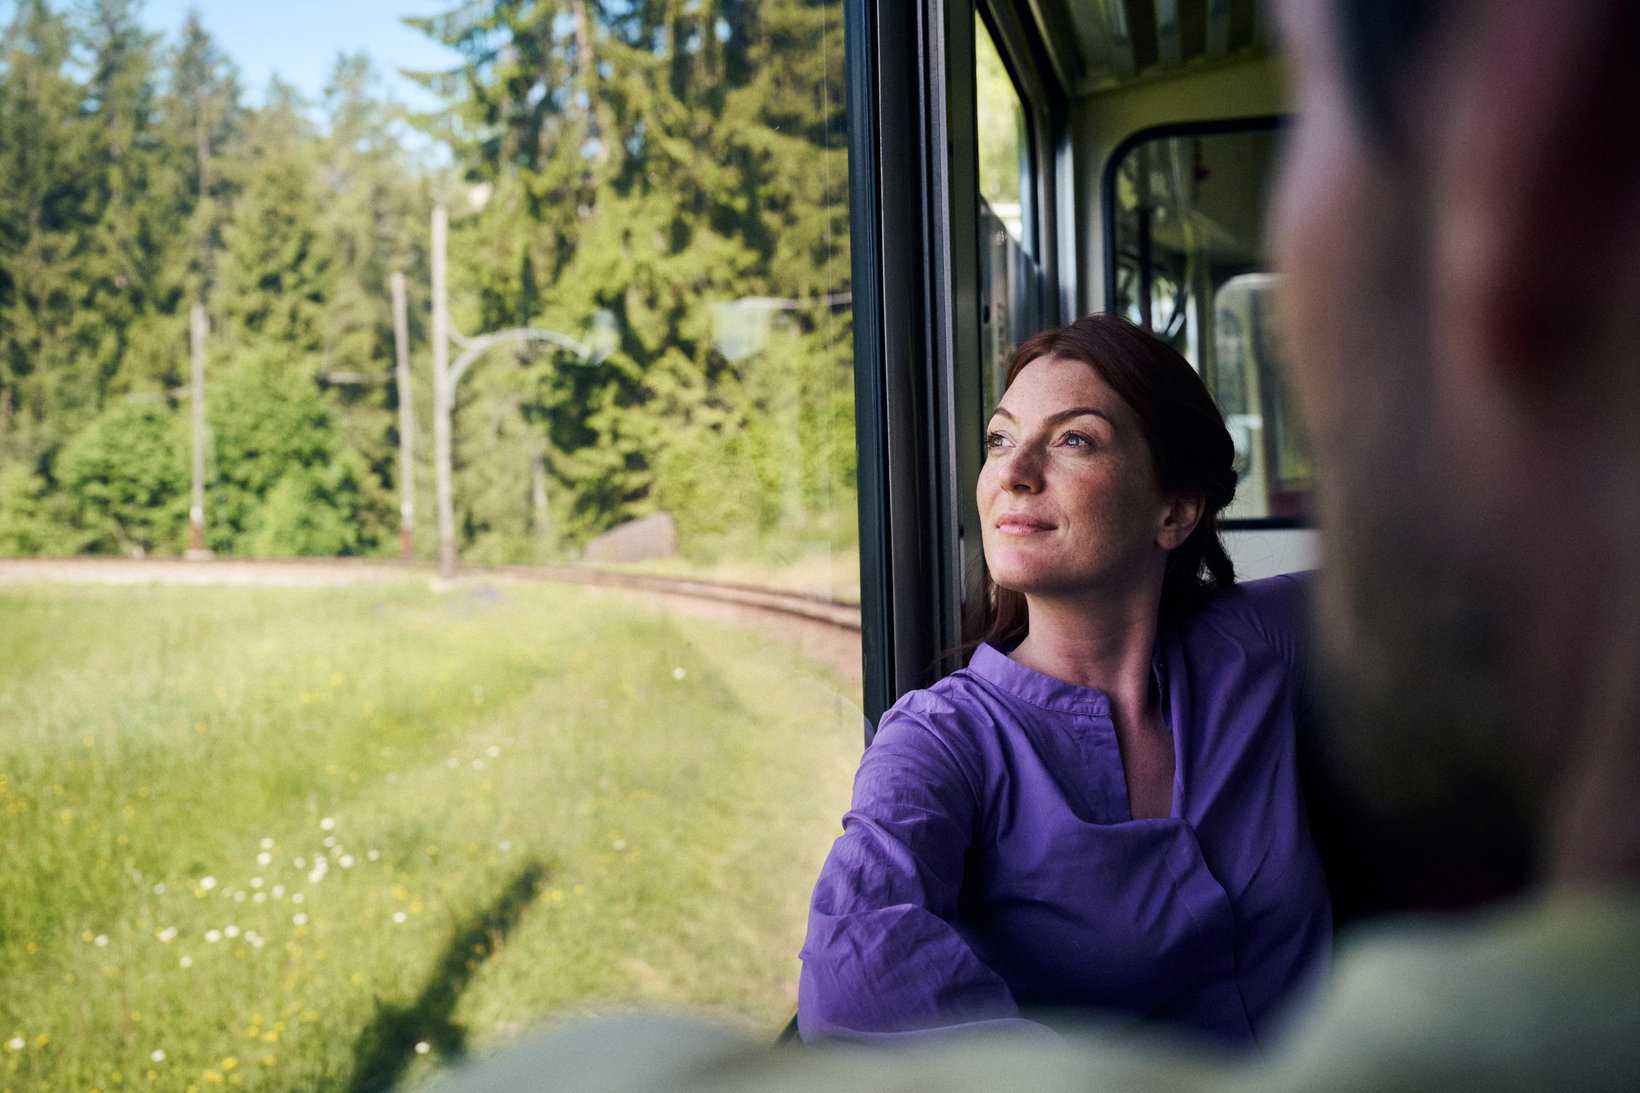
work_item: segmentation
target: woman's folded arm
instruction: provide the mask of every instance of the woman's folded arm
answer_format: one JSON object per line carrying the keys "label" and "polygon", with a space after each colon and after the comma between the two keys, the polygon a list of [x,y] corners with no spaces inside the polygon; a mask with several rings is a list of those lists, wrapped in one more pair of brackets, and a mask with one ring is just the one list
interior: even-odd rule
{"label": "woman's folded arm", "polygon": [[1026,1025],[1004,980],[978,958],[956,924],[959,891],[979,805],[968,773],[946,742],[920,720],[891,712],[864,758],[855,783],[854,802],[818,880],[811,905],[799,999],[799,1027],[805,1040],[894,1038],[935,1028],[1004,1022]]}

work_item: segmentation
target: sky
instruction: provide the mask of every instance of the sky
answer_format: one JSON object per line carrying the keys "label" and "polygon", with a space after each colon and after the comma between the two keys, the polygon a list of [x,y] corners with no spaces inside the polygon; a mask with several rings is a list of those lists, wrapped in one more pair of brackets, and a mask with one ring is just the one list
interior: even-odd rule
{"label": "sky", "polygon": [[390,94],[416,108],[432,108],[437,101],[417,86],[397,75],[397,68],[440,69],[452,67],[459,56],[398,21],[401,16],[431,16],[454,6],[453,0],[148,0],[141,4],[139,18],[149,29],[165,33],[168,45],[176,41],[188,8],[198,9],[204,26],[239,67],[248,105],[260,105],[271,75],[276,72],[311,100],[318,99],[338,52],[364,50],[372,56]]}

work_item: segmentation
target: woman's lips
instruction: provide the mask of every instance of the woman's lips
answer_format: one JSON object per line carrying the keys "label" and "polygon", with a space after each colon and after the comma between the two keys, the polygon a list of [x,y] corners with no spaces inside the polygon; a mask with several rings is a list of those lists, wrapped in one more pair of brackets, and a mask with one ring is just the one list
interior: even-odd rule
{"label": "woman's lips", "polygon": [[1010,515],[999,518],[996,523],[997,530],[1003,534],[1026,535],[1039,534],[1055,530],[1056,525],[1040,519],[1021,515]]}

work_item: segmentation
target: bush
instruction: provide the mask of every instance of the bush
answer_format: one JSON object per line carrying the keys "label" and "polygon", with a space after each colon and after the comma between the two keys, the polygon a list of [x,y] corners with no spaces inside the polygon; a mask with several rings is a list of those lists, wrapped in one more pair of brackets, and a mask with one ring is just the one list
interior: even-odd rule
{"label": "bush", "polygon": [[160,401],[121,401],[114,404],[68,443],[57,462],[58,475],[78,537],[70,540],[73,550],[104,553],[117,552],[139,557],[151,553],[178,553],[186,544],[190,482],[188,441],[183,417]]}
{"label": "bush", "polygon": [[333,410],[306,366],[286,352],[276,348],[251,350],[229,364],[208,393],[214,468],[207,505],[207,542],[218,552],[282,556],[360,554],[375,546],[379,539],[362,486],[364,475],[355,456],[346,450]]}

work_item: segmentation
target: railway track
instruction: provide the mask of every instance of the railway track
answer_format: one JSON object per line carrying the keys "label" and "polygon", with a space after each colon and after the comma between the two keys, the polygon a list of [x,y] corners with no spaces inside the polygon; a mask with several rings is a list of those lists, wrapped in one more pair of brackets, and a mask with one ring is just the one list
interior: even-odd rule
{"label": "railway track", "polygon": [[[436,580],[436,568],[430,563],[346,559],[262,560],[234,559],[185,560],[175,559],[72,558],[68,559],[0,559],[0,583],[55,582],[73,583],[280,586],[330,586],[420,576]],[[555,582],[622,589],[724,604],[808,620],[858,634],[861,628],[860,607],[784,590],[600,569],[562,566],[464,566],[461,579],[490,579]]]}
{"label": "railway track", "polygon": [[861,630],[861,612],[858,606],[788,591],[725,583],[576,567],[521,567],[500,566],[485,568],[482,572],[528,579],[561,581],[574,584],[630,589],[730,603],[800,617],[857,632]]}

